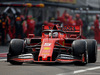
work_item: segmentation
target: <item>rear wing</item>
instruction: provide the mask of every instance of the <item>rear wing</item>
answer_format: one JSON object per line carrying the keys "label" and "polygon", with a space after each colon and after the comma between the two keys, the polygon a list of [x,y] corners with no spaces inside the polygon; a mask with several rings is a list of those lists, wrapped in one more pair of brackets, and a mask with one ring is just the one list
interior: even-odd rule
{"label": "rear wing", "polygon": [[65,34],[69,35],[67,36],[71,38],[72,37],[79,38],[77,37],[81,36],[81,26],[71,25],[66,25],[68,26],[63,26],[63,31],[67,33]]}
{"label": "rear wing", "polygon": [[54,26],[53,24],[48,24],[50,25],[44,25],[42,26],[42,30],[52,30]]}
{"label": "rear wing", "polygon": [[63,31],[68,35],[65,37],[72,38],[81,38],[81,26],[71,25],[67,25],[62,27],[62,26],[51,24],[53,23],[48,23],[50,24],[44,25],[42,26],[42,30],[59,30]]}
{"label": "rear wing", "polygon": [[54,25],[53,23],[48,23],[47,25],[43,25],[42,28],[42,30],[62,30],[62,28],[63,27],[59,26],[59,24]]}
{"label": "rear wing", "polygon": [[65,31],[67,33],[80,33],[81,31],[81,27],[80,26],[72,25],[66,25],[68,26],[63,26],[63,31]]}

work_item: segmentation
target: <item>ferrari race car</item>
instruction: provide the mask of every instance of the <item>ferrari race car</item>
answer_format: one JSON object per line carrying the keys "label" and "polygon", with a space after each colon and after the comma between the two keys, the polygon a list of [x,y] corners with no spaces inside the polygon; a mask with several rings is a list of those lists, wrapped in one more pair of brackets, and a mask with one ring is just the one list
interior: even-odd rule
{"label": "ferrari race car", "polygon": [[7,53],[7,61],[14,65],[20,65],[25,62],[45,62],[49,63],[54,62],[72,62],[76,65],[86,65],[88,63],[95,63],[97,58],[97,44],[96,40],[92,39],[82,39],[81,36],[81,27],[79,26],[73,26],[69,25],[65,26],[62,26],[62,24],[52,23],[47,23],[47,25],[43,25],[42,37],[38,37],[38,38],[33,35],[35,34],[29,34],[28,38],[22,39],[12,39],[10,43],[8,55]]}

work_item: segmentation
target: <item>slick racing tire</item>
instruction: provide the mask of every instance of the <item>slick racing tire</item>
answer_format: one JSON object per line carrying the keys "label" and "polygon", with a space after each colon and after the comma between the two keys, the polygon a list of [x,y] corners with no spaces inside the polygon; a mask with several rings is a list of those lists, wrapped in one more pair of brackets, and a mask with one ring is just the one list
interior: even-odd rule
{"label": "slick racing tire", "polygon": [[12,39],[10,43],[9,49],[9,53],[7,55],[7,61],[11,62],[10,63],[10,64],[15,65],[22,65],[23,62],[19,62],[11,60],[9,59],[15,56],[20,55],[24,49],[23,45],[24,47],[24,40],[20,39]]}
{"label": "slick racing tire", "polygon": [[24,40],[20,39],[12,39],[10,43],[9,50],[9,52],[11,55],[12,56],[20,55],[24,49]]}
{"label": "slick racing tire", "polygon": [[82,40],[76,40],[74,41],[73,41],[72,45],[73,51],[73,55],[76,56],[80,56],[80,54],[83,54],[87,48],[86,45],[86,41]]}
{"label": "slick racing tire", "polygon": [[95,63],[97,59],[97,44],[96,40],[92,39],[86,39],[85,41],[87,42],[87,46],[88,54],[88,62],[91,63]]}
{"label": "slick racing tire", "polygon": [[88,60],[87,46],[86,41],[84,40],[75,40],[75,42],[74,40],[72,44],[73,52],[73,56],[81,58],[83,58],[83,54],[84,55],[85,61],[84,62],[80,61],[75,61],[74,63],[75,65],[79,65],[83,66],[87,64]]}

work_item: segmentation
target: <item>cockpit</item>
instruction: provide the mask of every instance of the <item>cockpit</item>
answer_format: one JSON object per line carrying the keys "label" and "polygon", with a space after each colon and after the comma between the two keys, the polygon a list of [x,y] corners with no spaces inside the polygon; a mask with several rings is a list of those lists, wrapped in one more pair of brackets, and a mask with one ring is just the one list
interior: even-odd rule
{"label": "cockpit", "polygon": [[44,30],[42,33],[42,37],[47,38],[62,38],[66,36],[65,32],[64,32],[60,30]]}

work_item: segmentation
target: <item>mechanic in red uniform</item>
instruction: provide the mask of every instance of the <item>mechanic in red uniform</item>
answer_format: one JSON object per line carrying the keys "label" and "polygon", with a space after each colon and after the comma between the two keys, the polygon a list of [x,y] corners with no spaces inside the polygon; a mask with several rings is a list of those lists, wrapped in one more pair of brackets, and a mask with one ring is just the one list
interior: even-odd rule
{"label": "mechanic in red uniform", "polygon": [[75,21],[74,21],[72,16],[70,14],[69,20],[70,18],[70,25],[76,25]]}
{"label": "mechanic in red uniform", "polygon": [[99,44],[100,42],[100,37],[99,33],[100,35],[99,24],[99,15],[97,13],[96,18],[96,20],[94,22],[94,30],[93,28],[94,32],[94,35],[95,41],[96,39]]}
{"label": "mechanic in red uniform", "polygon": [[60,16],[60,12],[58,10],[57,13],[57,20],[58,20],[64,24],[65,24],[65,21],[66,9],[63,14],[61,15],[63,16]]}
{"label": "mechanic in red uniform", "polygon": [[70,25],[71,23],[70,24],[71,20],[70,16],[67,12],[67,14],[65,14],[65,19],[63,23],[65,25]]}
{"label": "mechanic in red uniform", "polygon": [[58,10],[57,13],[57,20],[61,21],[64,25],[75,25],[75,24],[74,20],[73,20],[71,15],[68,14],[66,10],[65,10],[61,17],[60,18],[60,14]]}
{"label": "mechanic in red uniform", "polygon": [[1,20],[2,28],[2,45],[6,45],[5,44],[7,40],[6,39],[7,34],[9,34],[9,17],[8,17],[6,12],[3,12],[2,17],[2,22]]}
{"label": "mechanic in red uniform", "polygon": [[76,14],[76,18],[75,21],[76,25],[82,26],[80,27],[82,28],[83,27],[83,23],[81,19],[79,14]]}
{"label": "mechanic in red uniform", "polygon": [[28,15],[27,18],[27,37],[29,33],[30,34],[33,34],[34,32],[35,26],[35,22],[33,18],[32,19],[32,15]]}
{"label": "mechanic in red uniform", "polygon": [[65,20],[64,25],[76,25],[75,21],[73,20],[71,15],[67,14],[65,16]]}
{"label": "mechanic in red uniform", "polygon": [[85,35],[84,37],[83,34],[83,29],[82,31],[83,27],[83,21],[81,19],[79,14],[75,14],[77,15],[74,17],[76,17],[75,21],[76,25],[82,26],[81,27],[81,34],[83,39],[86,39]]}
{"label": "mechanic in red uniform", "polygon": [[23,28],[24,37],[27,37],[27,21],[25,19],[22,24]]}
{"label": "mechanic in red uniform", "polygon": [[23,32],[23,28],[22,24],[23,20],[20,15],[21,15],[18,11],[16,14],[17,17],[15,19],[15,37],[18,38],[22,38],[23,40],[24,36]]}
{"label": "mechanic in red uniform", "polygon": [[4,40],[3,39],[2,33],[5,34],[1,31],[3,31],[2,24],[2,14],[0,12],[0,41],[2,45]]}
{"label": "mechanic in red uniform", "polygon": [[9,25],[10,23],[9,28],[9,34],[11,39],[15,38],[15,14],[12,14],[8,17],[10,18],[9,21]]}

